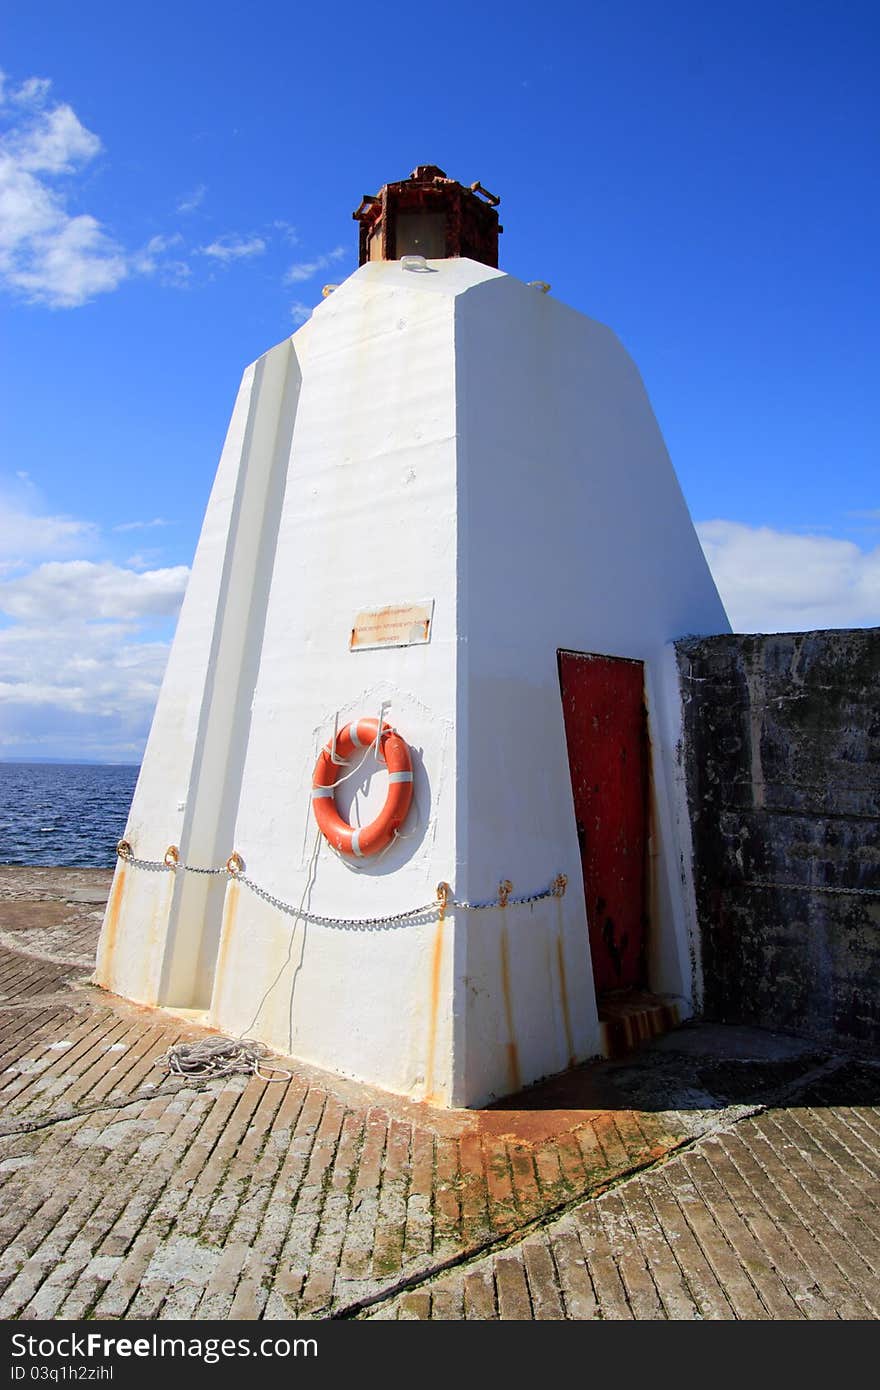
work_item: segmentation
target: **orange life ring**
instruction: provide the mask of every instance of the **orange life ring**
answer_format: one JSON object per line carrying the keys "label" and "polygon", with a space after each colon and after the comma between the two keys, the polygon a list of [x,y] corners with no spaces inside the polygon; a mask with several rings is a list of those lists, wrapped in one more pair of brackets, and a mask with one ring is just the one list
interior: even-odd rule
{"label": "orange life ring", "polygon": [[404,739],[390,726],[384,723],[380,734],[378,719],[360,719],[347,724],[337,735],[335,752],[338,758],[345,760],[377,743],[377,755],[385,762],[389,775],[388,793],[380,814],[366,826],[356,829],[343,820],[336,809],[334,793],[338,767],[332,760],[332,745],[328,744],[319,755],[313,775],[312,805],[319,828],[329,843],[343,855],[360,858],[375,855],[387,847],[406,818],[413,796],[413,776],[410,750]]}

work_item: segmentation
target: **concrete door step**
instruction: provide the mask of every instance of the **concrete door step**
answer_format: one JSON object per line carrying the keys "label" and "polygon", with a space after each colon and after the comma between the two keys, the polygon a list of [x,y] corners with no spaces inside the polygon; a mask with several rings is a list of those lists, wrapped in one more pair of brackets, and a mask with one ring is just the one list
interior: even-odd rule
{"label": "concrete door step", "polygon": [[617,995],[600,996],[598,1007],[603,1057],[614,1059],[632,1051],[648,1040],[670,1031],[682,1023],[681,1001],[674,996],[656,995],[643,991],[631,991]]}

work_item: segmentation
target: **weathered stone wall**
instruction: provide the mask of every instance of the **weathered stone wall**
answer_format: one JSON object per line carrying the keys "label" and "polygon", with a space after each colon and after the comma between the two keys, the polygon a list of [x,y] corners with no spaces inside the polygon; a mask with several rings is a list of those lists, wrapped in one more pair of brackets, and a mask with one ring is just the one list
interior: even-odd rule
{"label": "weathered stone wall", "polygon": [[683,756],[693,832],[695,885],[702,946],[705,1015],[709,1018],[775,1028],[831,1042],[880,1043],[880,628],[762,636],[727,636],[676,643],[684,704]]}

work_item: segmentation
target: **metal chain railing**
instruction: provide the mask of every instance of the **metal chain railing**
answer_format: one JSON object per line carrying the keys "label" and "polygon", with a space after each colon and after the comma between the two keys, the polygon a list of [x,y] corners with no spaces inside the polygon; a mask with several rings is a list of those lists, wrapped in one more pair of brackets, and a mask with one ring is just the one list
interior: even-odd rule
{"label": "metal chain railing", "polygon": [[230,875],[234,872],[230,867],[231,860],[239,857],[231,856],[226,865],[218,868],[189,865],[180,860],[179,851],[176,846],[169,846],[162,861],[136,858],[129,842],[123,839],[118,842],[116,848],[117,856],[134,867],[154,872],[164,872],[170,870],[181,869],[187,872],[206,875]]}
{"label": "metal chain railing", "polygon": [[739,884],[728,887],[769,888],[847,896],[880,896],[880,889],[874,888],[863,888],[832,886],[809,884],[799,884],[790,882],[755,880],[744,880]]}
{"label": "metal chain railing", "polygon": [[256,896],[283,913],[303,921],[330,928],[370,931],[437,918],[442,920],[448,910],[477,911],[531,904],[548,898],[564,896],[568,882],[566,874],[559,873],[547,888],[527,895],[511,897],[512,885],[508,879],[500,882],[497,899],[476,902],[454,899],[450,885],[444,882],[438,883],[435,901],[396,913],[367,918],[329,917],[289,903],[268,891],[244,873],[244,860],[234,852],[223,867],[205,867],[189,865],[182,861],[177,846],[169,846],[162,861],[137,858],[129,841],[120,840],[116,847],[118,857],[133,867],[153,872],[186,872],[210,875],[223,875],[244,885]]}

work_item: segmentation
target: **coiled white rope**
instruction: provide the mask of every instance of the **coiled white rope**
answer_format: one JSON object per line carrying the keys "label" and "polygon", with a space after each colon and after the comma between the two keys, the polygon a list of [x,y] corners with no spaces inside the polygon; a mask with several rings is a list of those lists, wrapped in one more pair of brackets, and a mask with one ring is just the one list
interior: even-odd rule
{"label": "coiled white rope", "polygon": [[241,1074],[254,1075],[266,1082],[289,1080],[292,1075],[291,1071],[269,1064],[264,1071],[260,1065],[270,1053],[261,1043],[250,1040],[238,1040],[225,1037],[210,1037],[195,1041],[175,1044],[157,1061],[156,1065],[166,1064],[170,1073],[184,1078],[201,1079]]}

